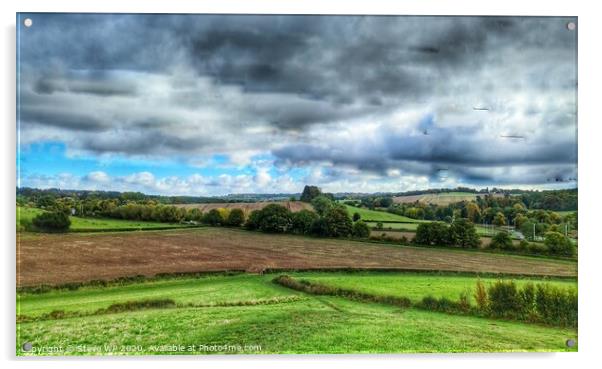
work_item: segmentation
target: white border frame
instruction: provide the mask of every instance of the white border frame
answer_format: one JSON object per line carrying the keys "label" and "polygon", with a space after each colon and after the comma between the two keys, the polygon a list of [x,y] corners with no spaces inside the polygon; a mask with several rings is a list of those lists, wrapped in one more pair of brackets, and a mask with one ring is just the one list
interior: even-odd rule
{"label": "white border frame", "polygon": [[[442,364],[450,368],[507,368],[513,365],[528,365],[532,367],[561,368],[580,367],[598,361],[596,335],[600,326],[600,285],[596,285],[597,271],[602,260],[602,246],[598,242],[595,209],[601,209],[598,181],[602,178],[596,169],[600,166],[598,158],[602,157],[599,115],[601,79],[599,69],[602,64],[600,50],[601,20],[594,1],[566,0],[531,1],[519,0],[478,1],[472,0],[419,0],[397,1],[373,0],[369,1],[301,0],[287,2],[280,0],[231,0],[196,2],[188,0],[151,1],[107,0],[92,0],[83,2],[30,0],[14,1],[1,1],[2,37],[1,70],[3,83],[0,104],[3,116],[2,127],[2,194],[0,226],[4,240],[2,244],[2,317],[4,321],[0,348],[4,363],[17,367],[68,368],[83,365],[93,368],[143,365],[149,369],[170,366],[229,368],[234,365],[255,368],[300,368],[305,366],[360,368],[371,366],[398,368],[402,366],[424,368]],[[579,156],[579,211],[581,219],[579,269],[580,308],[579,353],[540,354],[446,354],[364,355],[299,355],[164,357],[150,358],[120,357],[48,359],[15,357],[15,209],[16,167],[15,64],[16,12],[64,12],[173,13],[337,14],[459,15],[535,15],[578,16],[579,38]]]}

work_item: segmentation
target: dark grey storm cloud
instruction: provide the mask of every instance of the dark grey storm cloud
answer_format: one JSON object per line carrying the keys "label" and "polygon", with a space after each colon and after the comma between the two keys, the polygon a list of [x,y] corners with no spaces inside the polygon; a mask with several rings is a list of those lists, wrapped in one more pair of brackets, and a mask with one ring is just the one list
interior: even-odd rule
{"label": "dark grey storm cloud", "polygon": [[277,167],[340,166],[382,176],[392,172],[434,178],[443,167],[459,181],[544,184],[553,178],[576,178],[576,31],[569,31],[565,24],[573,18],[483,17],[303,16],[32,14],[35,26],[20,32],[21,125],[25,142],[61,137],[73,149],[102,154],[186,157],[267,153],[275,157]]}

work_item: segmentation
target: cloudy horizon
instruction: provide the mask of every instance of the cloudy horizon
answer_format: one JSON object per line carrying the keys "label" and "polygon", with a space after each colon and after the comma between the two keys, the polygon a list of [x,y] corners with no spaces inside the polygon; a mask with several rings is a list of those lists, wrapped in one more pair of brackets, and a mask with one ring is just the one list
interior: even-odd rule
{"label": "cloudy horizon", "polygon": [[[43,14],[21,14],[18,35],[18,118],[19,122],[18,185],[23,187],[131,191],[153,194],[212,196],[239,193],[299,193],[307,183],[329,192],[400,192],[432,188],[485,187],[541,189],[577,187],[577,32],[566,27],[577,18],[545,17],[241,16],[211,15]],[[24,18],[32,18],[32,28],[21,25]]]}

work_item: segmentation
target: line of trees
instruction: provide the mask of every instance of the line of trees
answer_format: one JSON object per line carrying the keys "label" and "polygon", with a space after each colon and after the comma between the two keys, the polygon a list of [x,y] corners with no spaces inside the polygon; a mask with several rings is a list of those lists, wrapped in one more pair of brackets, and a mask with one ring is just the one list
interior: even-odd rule
{"label": "line of trees", "polygon": [[464,248],[478,248],[481,242],[473,223],[466,219],[460,218],[449,224],[442,222],[420,223],[417,228],[414,243],[421,245],[456,246]]}
{"label": "line of trees", "polygon": [[296,212],[292,212],[287,208],[277,204],[270,204],[262,209],[251,212],[245,224],[245,228],[252,230],[258,230],[269,233],[287,233],[325,237],[346,237],[367,238],[370,234],[370,230],[367,224],[360,220],[353,222],[345,206],[335,203],[330,197],[319,195],[311,201],[315,211],[303,210]]}

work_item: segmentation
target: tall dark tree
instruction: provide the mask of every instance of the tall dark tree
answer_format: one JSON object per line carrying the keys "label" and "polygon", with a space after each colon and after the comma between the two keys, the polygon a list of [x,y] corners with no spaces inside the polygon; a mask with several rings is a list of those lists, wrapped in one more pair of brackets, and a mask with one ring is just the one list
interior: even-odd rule
{"label": "tall dark tree", "polygon": [[306,185],[301,195],[300,200],[301,201],[309,203],[310,202],[315,198],[321,195],[322,193],[320,189],[316,186],[314,186]]}

